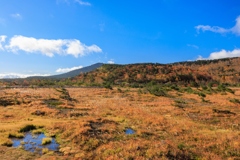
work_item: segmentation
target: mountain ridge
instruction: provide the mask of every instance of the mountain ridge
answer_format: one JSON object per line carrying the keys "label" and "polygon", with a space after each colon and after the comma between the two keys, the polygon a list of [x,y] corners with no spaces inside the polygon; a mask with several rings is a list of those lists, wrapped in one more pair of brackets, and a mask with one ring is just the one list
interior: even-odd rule
{"label": "mountain ridge", "polygon": [[102,86],[106,84],[128,86],[143,86],[148,83],[152,82],[165,84],[166,83],[171,83],[179,85],[199,85],[203,84],[214,83],[218,84],[223,83],[234,84],[232,85],[240,84],[240,57],[236,57],[232,58],[228,58],[213,60],[204,60],[192,61],[178,62],[166,64],[154,63],[146,63],[124,64],[108,64],[98,63],[84,68],[92,68],[84,71],[81,69],[75,70],[70,72],[70,73],[75,72],[70,77],[69,72],[61,75],[44,77],[30,77],[25,79],[21,79],[6,81],[4,82],[10,82],[9,86],[14,85],[27,85],[42,86],[46,85],[77,86]]}
{"label": "mountain ridge", "polygon": [[76,81],[80,81],[88,83],[96,83],[101,84],[107,82],[112,84],[133,83],[144,84],[153,81],[160,83],[175,83],[180,84],[199,83],[205,83],[214,82],[223,83],[236,84],[240,82],[240,66],[239,68],[240,60],[239,56],[233,58],[229,58],[213,60],[204,60],[185,62],[179,62],[167,64],[153,63],[142,63],[122,65],[114,64],[105,64],[99,68],[93,71],[86,74],[80,74],[73,79]]}
{"label": "mountain ridge", "polygon": [[[24,78],[21,78],[22,79],[58,79],[67,78],[71,78],[80,74],[80,73],[84,73],[89,72],[103,65],[103,63],[97,63],[93,64],[89,66],[84,67],[79,69],[74,70],[64,73],[56,75],[44,76],[32,76]],[[19,79],[19,78],[15,78],[15,79]]]}

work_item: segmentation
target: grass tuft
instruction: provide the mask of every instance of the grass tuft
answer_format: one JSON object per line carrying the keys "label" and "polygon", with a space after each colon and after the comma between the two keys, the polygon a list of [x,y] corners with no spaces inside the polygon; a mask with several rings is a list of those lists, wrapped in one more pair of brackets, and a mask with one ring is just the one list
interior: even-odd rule
{"label": "grass tuft", "polygon": [[12,140],[9,139],[7,140],[6,141],[2,143],[2,147],[3,146],[11,147],[13,144]]}
{"label": "grass tuft", "polygon": [[230,102],[240,104],[240,100],[235,98],[229,100]]}
{"label": "grass tuft", "polygon": [[43,148],[42,150],[42,154],[47,154],[49,151],[49,149],[47,148]]}
{"label": "grass tuft", "polygon": [[8,138],[23,138],[25,136],[23,135],[25,134],[16,132],[14,133],[9,133]]}
{"label": "grass tuft", "polygon": [[52,138],[46,137],[47,138],[43,138],[42,141],[42,145],[46,145],[51,143],[52,142]]}
{"label": "grass tuft", "polygon": [[43,133],[43,129],[35,129],[37,130],[33,130],[32,133],[35,134],[39,134]]}
{"label": "grass tuft", "polygon": [[36,126],[31,124],[32,125],[27,125],[20,129],[20,132],[27,132],[33,130],[37,128]]}

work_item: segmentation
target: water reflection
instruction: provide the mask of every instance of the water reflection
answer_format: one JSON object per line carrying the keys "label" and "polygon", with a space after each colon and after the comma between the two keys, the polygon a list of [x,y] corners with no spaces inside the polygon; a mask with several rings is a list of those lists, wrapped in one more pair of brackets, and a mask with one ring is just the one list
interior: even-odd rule
{"label": "water reflection", "polygon": [[42,139],[46,137],[44,133],[38,134],[36,134],[26,133],[25,137],[21,139],[15,138],[12,139],[13,143],[13,147],[18,147],[22,146],[25,150],[32,152],[36,152],[42,154],[42,148],[48,148],[50,150],[54,151],[58,151],[59,143],[58,145],[53,137],[51,143],[44,145],[42,145]]}
{"label": "water reflection", "polygon": [[136,132],[132,129],[129,128],[125,130],[125,134],[134,134]]}

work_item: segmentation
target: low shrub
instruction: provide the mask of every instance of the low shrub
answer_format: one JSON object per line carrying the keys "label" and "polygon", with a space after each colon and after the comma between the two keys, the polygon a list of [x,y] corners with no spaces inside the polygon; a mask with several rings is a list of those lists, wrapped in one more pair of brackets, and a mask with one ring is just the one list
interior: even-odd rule
{"label": "low shrub", "polygon": [[240,104],[240,100],[238,99],[233,98],[233,99],[228,100],[233,103],[237,103]]}
{"label": "low shrub", "polygon": [[20,129],[20,132],[27,132],[38,128],[36,126],[31,124],[32,125],[27,125]]}
{"label": "low shrub", "polygon": [[46,145],[51,143],[52,142],[52,138],[46,137],[47,138],[43,138],[42,141],[42,145]]}
{"label": "low shrub", "polygon": [[43,148],[42,150],[42,154],[47,154],[49,151],[49,149],[47,148]]}
{"label": "low shrub", "polygon": [[228,114],[236,115],[237,114],[228,110],[223,110],[213,109],[213,112],[217,113]]}
{"label": "low shrub", "polygon": [[24,134],[23,133],[19,133],[15,132],[17,133],[9,133],[8,138],[23,138],[24,136]]}
{"label": "low shrub", "polygon": [[200,92],[198,92],[198,95],[201,97],[206,97],[206,95],[204,93]]}
{"label": "low shrub", "polygon": [[163,88],[157,85],[149,87],[148,86],[148,91],[152,94],[156,96],[167,96],[167,94],[163,89]]}
{"label": "low shrub", "polygon": [[39,134],[43,133],[43,129],[35,129],[37,130],[33,130],[32,133],[35,134]]}
{"label": "low shrub", "polygon": [[178,91],[181,89],[176,85],[172,85],[171,84],[170,89]]}
{"label": "low shrub", "polygon": [[234,94],[234,91],[229,88],[225,85],[223,84],[219,84],[221,85],[218,85],[217,91],[222,92],[228,92]]}
{"label": "low shrub", "polygon": [[112,84],[108,82],[104,84],[104,87],[111,90],[113,89],[111,85]]}
{"label": "low shrub", "polygon": [[2,143],[2,147],[3,146],[11,147],[13,144],[12,140],[9,139],[7,140],[6,141]]}
{"label": "low shrub", "polygon": [[194,93],[194,90],[190,87],[186,87],[188,88],[184,88],[183,91],[189,93]]}

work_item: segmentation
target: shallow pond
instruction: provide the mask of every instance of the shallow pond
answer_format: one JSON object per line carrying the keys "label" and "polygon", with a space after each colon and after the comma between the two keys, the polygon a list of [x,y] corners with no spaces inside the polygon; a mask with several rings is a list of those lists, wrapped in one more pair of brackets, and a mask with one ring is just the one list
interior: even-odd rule
{"label": "shallow pond", "polygon": [[53,137],[51,143],[44,145],[42,145],[42,139],[46,137],[44,133],[38,134],[36,134],[26,133],[25,137],[20,139],[16,138],[14,138],[12,139],[13,143],[13,147],[18,147],[22,146],[25,150],[32,152],[38,152],[36,153],[42,154],[42,148],[47,148],[52,151],[58,151],[59,145],[59,143],[58,145]]}
{"label": "shallow pond", "polygon": [[134,134],[136,132],[132,129],[129,128],[125,130],[125,134],[129,134],[127,135],[131,134]]}

